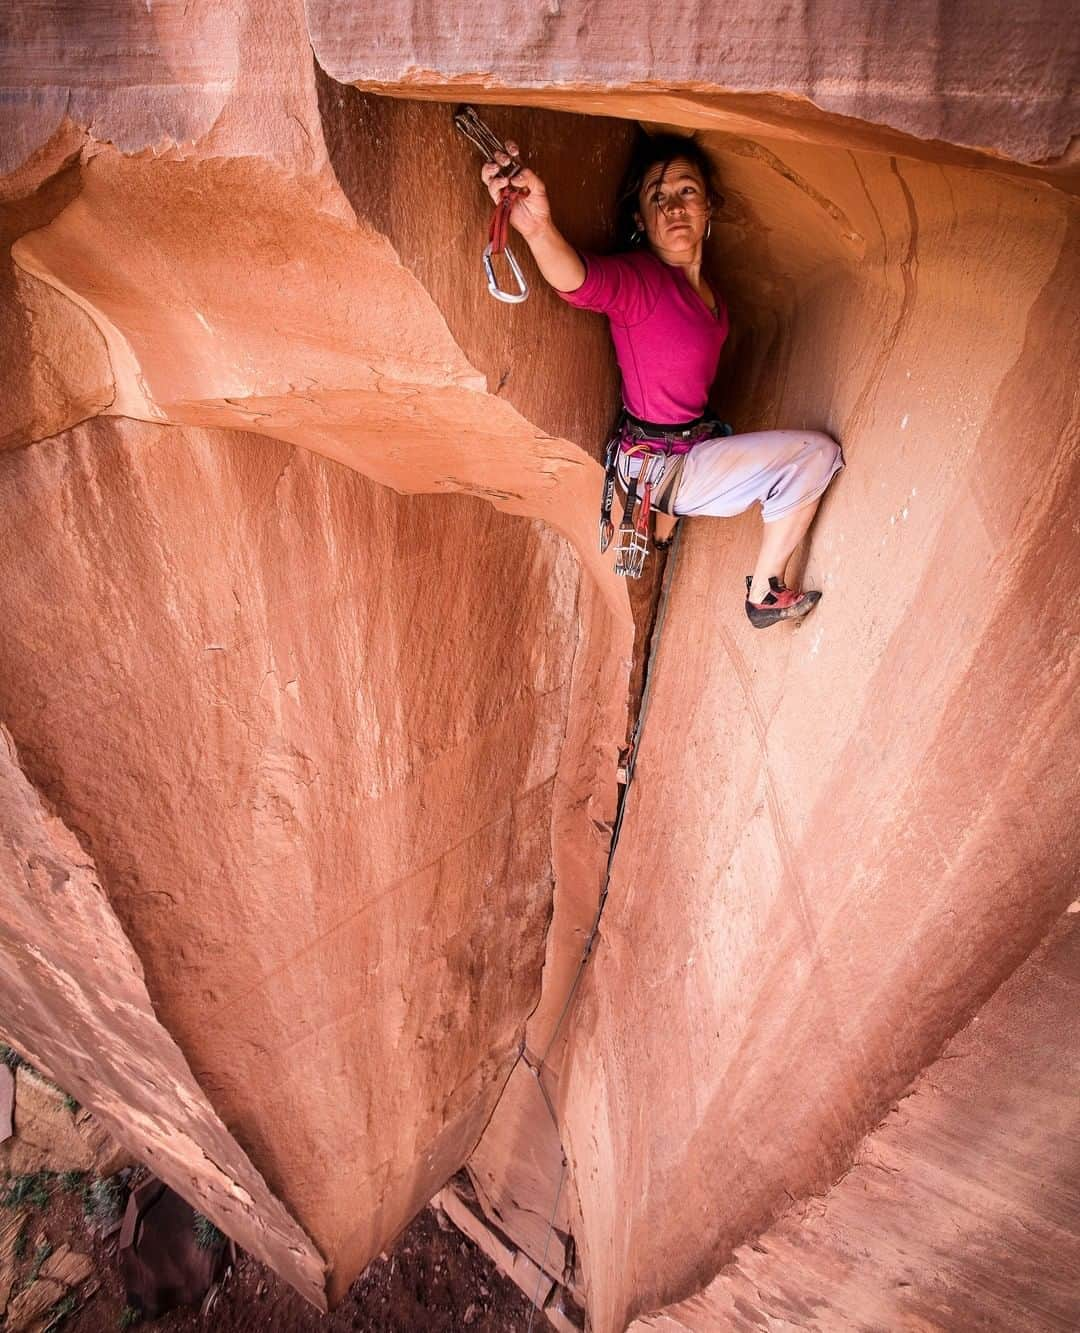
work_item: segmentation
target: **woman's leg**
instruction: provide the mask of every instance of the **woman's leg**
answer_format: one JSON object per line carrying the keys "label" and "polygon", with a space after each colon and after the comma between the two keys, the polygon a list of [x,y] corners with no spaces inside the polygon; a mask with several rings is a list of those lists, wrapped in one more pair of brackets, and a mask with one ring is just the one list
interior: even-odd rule
{"label": "woman's leg", "polygon": [[772,576],[783,582],[786,568],[795,550],[806,534],[820,503],[820,496],[778,519],[763,524],[762,538],[748,599],[759,604],[770,591],[769,580]]}
{"label": "woman's leg", "polygon": [[741,513],[756,501],[761,502],[765,523],[748,600],[760,604],[769,593],[769,577],[782,581],[791,556],[806,534],[830,480],[843,465],[842,451],[831,437],[817,431],[770,431],[714,439],[697,446],[687,458],[674,504],[675,514],[725,517]]}

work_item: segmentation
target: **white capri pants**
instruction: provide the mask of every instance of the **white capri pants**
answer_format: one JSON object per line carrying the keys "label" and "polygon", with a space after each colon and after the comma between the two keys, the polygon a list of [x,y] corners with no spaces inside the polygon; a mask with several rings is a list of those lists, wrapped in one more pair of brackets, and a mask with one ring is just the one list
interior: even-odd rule
{"label": "white capri pants", "polygon": [[[686,457],[672,507],[675,515],[729,517],[742,513],[757,501],[761,504],[764,522],[776,521],[820,496],[844,463],[840,446],[827,434],[816,431],[773,430],[709,439],[695,446]],[[623,485],[640,470],[640,459],[620,455],[619,472]]]}

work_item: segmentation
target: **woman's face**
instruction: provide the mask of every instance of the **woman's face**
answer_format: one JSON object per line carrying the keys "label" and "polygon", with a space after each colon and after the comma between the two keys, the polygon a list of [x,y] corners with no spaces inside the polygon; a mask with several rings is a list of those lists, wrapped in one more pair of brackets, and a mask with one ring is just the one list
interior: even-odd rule
{"label": "woman's face", "polygon": [[666,163],[657,163],[647,171],[638,198],[637,224],[645,231],[650,247],[659,254],[685,258],[702,244],[711,210],[704,179],[699,169],[687,159],[677,157]]}

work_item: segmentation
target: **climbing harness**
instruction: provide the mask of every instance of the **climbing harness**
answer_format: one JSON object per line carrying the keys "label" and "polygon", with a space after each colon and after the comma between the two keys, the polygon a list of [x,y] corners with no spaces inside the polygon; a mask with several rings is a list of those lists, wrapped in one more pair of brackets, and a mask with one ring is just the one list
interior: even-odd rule
{"label": "climbing harness", "polygon": [[[601,554],[605,553],[615,533],[611,517],[616,485],[621,484],[620,461],[626,458],[625,500],[616,543],[615,574],[630,578],[641,578],[649,548],[650,520],[654,508],[669,513],[687,455],[698,444],[708,439],[732,434],[732,426],[707,417],[676,425],[647,422],[623,409],[605,451],[605,474],[601,497],[599,540]],[[639,460],[638,470],[632,473],[630,465],[633,460]]]}
{"label": "climbing harness", "polygon": [[[527,196],[530,191],[509,184],[510,179],[522,169],[521,164],[478,115],[474,107],[466,105],[458,108],[454,116],[454,122],[458,129],[484,156],[485,161],[494,161],[498,153],[506,155],[511,160],[497,172],[494,179],[505,181],[490,224],[488,245],[484,249],[482,261],[489,292],[495,299],[512,304],[523,302],[528,297],[528,287],[521,269],[507,242],[510,215],[516,201]],[[494,269],[493,258],[503,253],[518,289],[508,291],[500,287]]]}

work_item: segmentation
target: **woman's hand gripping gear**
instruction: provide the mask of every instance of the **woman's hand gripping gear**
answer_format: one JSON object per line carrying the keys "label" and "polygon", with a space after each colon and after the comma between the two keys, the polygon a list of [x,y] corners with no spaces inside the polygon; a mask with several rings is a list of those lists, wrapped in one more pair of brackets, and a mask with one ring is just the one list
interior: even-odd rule
{"label": "woman's hand gripping gear", "polygon": [[518,156],[520,151],[516,143],[508,141],[506,145],[507,153],[497,153],[494,159],[485,163],[481,170],[481,177],[496,205],[501,204],[507,185],[515,191],[509,215],[510,224],[528,241],[538,236],[551,224],[551,214],[546,188],[537,173],[524,166],[508,177],[507,170]]}
{"label": "woman's hand gripping gear", "polygon": [[586,279],[585,264],[578,253],[559,232],[552,219],[547,188],[537,174],[518,162],[520,151],[516,142],[501,143],[469,105],[459,109],[454,118],[456,126],[487,158],[481,170],[481,179],[496,206],[489,245],[483,258],[491,294],[501,300],[514,302],[522,300],[527,290],[519,269],[508,248],[505,255],[521,291],[517,294],[500,291],[494,275],[491,258],[503,249],[509,225],[525,238],[542,275],[549,284],[561,293],[577,290]]}
{"label": "woman's hand gripping gear", "polygon": [[[483,265],[490,295],[503,302],[517,305],[528,297],[528,285],[513,253],[507,244],[510,215],[518,199],[527,193],[527,186],[509,183],[509,178],[517,175],[520,168],[511,151],[480,118],[472,106],[462,106],[454,115],[454,122],[459,131],[479,149],[486,159],[483,179],[496,204],[490,226],[488,243],[483,252]],[[494,269],[494,257],[504,255],[517,289],[501,288]]]}
{"label": "woman's hand gripping gear", "polygon": [[526,241],[545,280],[559,292],[575,291],[585,281],[586,271],[580,255],[563,237],[553,222],[548,191],[542,179],[531,169],[523,166],[507,178],[506,169],[520,155],[517,143],[506,142],[507,153],[498,153],[482,167],[481,176],[493,199],[498,205],[506,182],[516,190],[527,191],[514,196],[509,213],[509,223]]}

